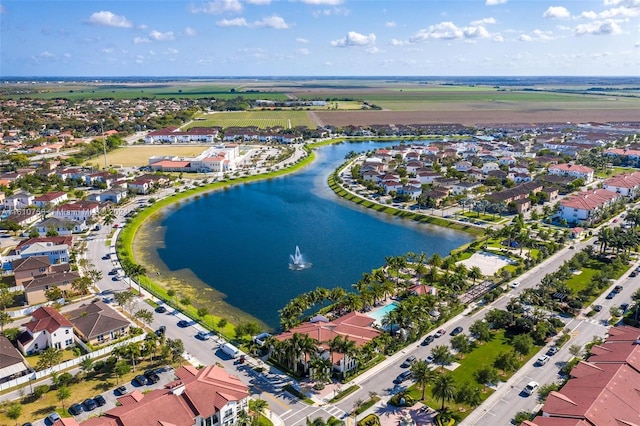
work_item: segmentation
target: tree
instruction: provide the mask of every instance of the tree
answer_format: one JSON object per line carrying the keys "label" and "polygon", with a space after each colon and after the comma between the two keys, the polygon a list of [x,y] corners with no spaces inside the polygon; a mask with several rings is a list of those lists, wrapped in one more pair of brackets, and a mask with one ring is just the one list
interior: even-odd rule
{"label": "tree", "polygon": [[88,276],[83,276],[76,279],[72,282],[72,288],[77,292],[83,295],[88,293],[89,289],[92,284],[92,279]]}
{"label": "tree", "polygon": [[455,397],[455,401],[462,404],[466,404],[472,407],[476,407],[482,403],[482,399],[481,390],[479,387],[475,386],[468,382],[465,382],[458,390]]}
{"label": "tree", "polygon": [[137,311],[136,311],[134,315],[135,318],[141,320],[144,324],[149,325],[150,325],[153,320],[153,313],[150,311],[146,309],[141,309]]}
{"label": "tree", "polygon": [[85,377],[88,376],[90,370],[91,371],[94,363],[92,359],[88,357],[88,356],[81,359],[80,366],[81,369],[84,373]]}
{"label": "tree", "polygon": [[456,389],[455,382],[453,378],[450,374],[439,374],[434,381],[433,387],[431,391],[433,397],[442,401],[441,412],[445,407],[445,402],[454,399],[456,395]]}
{"label": "tree", "polygon": [[237,337],[241,337],[247,335],[252,336],[256,335],[260,332],[261,328],[260,328],[259,324],[253,321],[249,321],[247,322],[243,322],[238,324],[235,329],[235,333]]}
{"label": "tree", "polygon": [[253,413],[254,417],[254,424],[258,424],[260,416],[263,415],[264,410],[268,407],[267,401],[260,399],[250,399],[249,402],[249,410]]}
{"label": "tree", "polygon": [[482,278],[483,275],[480,268],[478,266],[474,266],[469,270],[468,274],[468,278],[472,279],[472,283],[475,285],[476,280],[480,278]]}
{"label": "tree", "polygon": [[582,350],[582,346],[576,344],[569,346],[569,352],[575,357],[581,358],[583,352]]}
{"label": "tree", "polygon": [[472,336],[473,336],[478,340],[484,342],[488,342],[493,336],[489,325],[487,321],[477,320],[470,326],[469,330]]}
{"label": "tree", "polygon": [[167,339],[165,346],[169,349],[169,353],[173,362],[180,361],[184,352],[184,345],[181,339]]}
{"label": "tree", "polygon": [[123,291],[121,292],[115,293],[114,298],[117,304],[124,309],[128,311],[130,310],[134,301],[135,295],[132,291]]}
{"label": "tree", "polygon": [[0,311],[0,332],[3,332],[4,330],[4,326],[10,323],[11,323],[12,320],[8,313],[7,313],[4,311]]}
{"label": "tree", "polygon": [[503,352],[499,354],[496,358],[494,362],[494,366],[499,369],[506,373],[516,371],[519,367],[517,356],[512,350],[508,352]]}
{"label": "tree", "polygon": [[60,363],[61,359],[62,361],[63,354],[61,350],[53,347],[49,347],[40,353],[40,357],[37,363],[36,368],[38,370],[43,370],[49,368]]}
{"label": "tree", "polygon": [[197,313],[198,317],[202,320],[209,314],[209,311],[207,307],[200,307],[199,309],[198,307]]}
{"label": "tree", "polygon": [[530,335],[526,334],[520,334],[513,338],[511,343],[516,353],[521,357],[528,354],[531,350],[533,346],[533,340]]}
{"label": "tree", "polygon": [[424,400],[425,396],[426,387],[433,379],[435,374],[429,367],[427,362],[423,360],[419,360],[421,361],[414,362],[411,366],[412,377],[416,384],[422,391],[421,400]]}
{"label": "tree", "polygon": [[0,285],[0,310],[1,308],[4,312],[5,311],[7,307],[12,305],[14,301],[14,299],[13,295],[6,286],[2,285]]}
{"label": "tree", "polygon": [[52,302],[60,299],[63,297],[63,293],[61,289],[57,286],[53,285],[49,289],[45,290],[45,296],[48,301],[52,301]]}
{"label": "tree", "polygon": [[115,366],[114,371],[114,372],[116,376],[116,384],[118,384],[118,380],[123,376],[131,371],[131,366],[125,361],[118,361]]}
{"label": "tree", "polygon": [[454,358],[448,346],[444,345],[433,347],[432,354],[434,358],[433,362],[437,365],[440,365],[441,369],[444,369],[444,366],[450,364]]}
{"label": "tree", "polygon": [[63,410],[65,409],[65,400],[66,400],[70,397],[71,393],[70,389],[66,386],[62,386],[57,390],[56,397],[59,402],[61,402]]}
{"label": "tree", "polygon": [[473,348],[473,344],[469,338],[466,334],[459,334],[451,338],[450,342],[453,349],[457,351],[458,353],[463,354],[470,353]]}
{"label": "tree", "polygon": [[475,380],[479,383],[483,385],[483,389],[490,384],[495,384],[498,380],[498,374],[496,369],[492,367],[488,366],[476,371],[474,375]]}
{"label": "tree", "polygon": [[17,426],[18,424],[17,420],[20,416],[22,412],[22,407],[19,403],[14,403],[9,406],[6,410],[6,414],[9,419],[14,420],[15,420]]}

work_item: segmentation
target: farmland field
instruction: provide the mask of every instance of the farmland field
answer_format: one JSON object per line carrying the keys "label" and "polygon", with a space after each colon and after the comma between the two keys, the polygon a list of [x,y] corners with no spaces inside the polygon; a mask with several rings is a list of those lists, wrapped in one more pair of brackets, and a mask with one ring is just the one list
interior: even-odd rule
{"label": "farmland field", "polygon": [[[162,156],[183,156],[188,157],[198,155],[208,147],[201,145],[186,145],[182,146],[168,145],[148,145],[136,146],[138,145],[119,148],[112,151],[107,154],[107,160],[109,165],[121,165],[124,167],[136,167],[148,165],[148,158],[155,155]],[[92,164],[97,164],[102,165],[102,155],[86,162],[85,165]]]}
{"label": "farmland field", "polygon": [[309,117],[307,111],[283,110],[273,110],[269,111],[226,112],[199,115],[196,120],[184,128],[197,127],[207,127],[218,126],[223,128],[234,127],[249,127],[254,126],[260,128],[266,128],[280,126],[286,129],[298,126],[316,127],[314,123]]}

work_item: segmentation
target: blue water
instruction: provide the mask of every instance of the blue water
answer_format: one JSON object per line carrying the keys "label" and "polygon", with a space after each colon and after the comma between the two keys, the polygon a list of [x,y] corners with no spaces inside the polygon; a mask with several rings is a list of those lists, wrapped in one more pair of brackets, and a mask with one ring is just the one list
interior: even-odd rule
{"label": "blue water", "polygon": [[[332,288],[340,286],[350,290],[363,274],[384,265],[385,257],[401,255],[409,252],[446,255],[453,249],[471,240],[467,234],[424,225],[374,212],[338,198],[327,186],[327,177],[344,159],[349,150],[359,152],[385,147],[392,143],[370,143],[331,144],[316,151],[317,158],[314,164],[297,173],[280,178],[243,185],[206,195],[163,216],[159,225],[166,228],[165,247],[157,249],[157,253],[170,271],[189,269],[202,281],[225,295],[224,301],[275,328],[279,325],[278,311],[295,296],[319,287]],[[306,262],[313,263],[311,268],[295,271],[288,269],[289,257],[294,252],[297,244]]]}

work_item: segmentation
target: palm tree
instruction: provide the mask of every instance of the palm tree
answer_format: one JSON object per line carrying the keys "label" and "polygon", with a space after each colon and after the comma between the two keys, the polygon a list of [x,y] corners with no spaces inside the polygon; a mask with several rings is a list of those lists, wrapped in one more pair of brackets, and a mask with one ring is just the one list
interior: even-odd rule
{"label": "palm tree", "polygon": [[454,399],[456,395],[456,387],[455,382],[453,378],[450,374],[440,374],[435,378],[433,387],[431,391],[433,397],[442,401],[441,412],[445,407],[445,402]]}
{"label": "palm tree", "polygon": [[448,346],[446,345],[435,346],[431,353],[434,357],[434,363],[440,366],[442,371],[444,369],[444,365],[448,365],[453,360],[453,356]]}
{"label": "palm tree", "polygon": [[476,281],[476,280],[482,277],[483,275],[481,270],[478,266],[474,266],[469,270],[468,274],[468,278],[472,279],[472,282],[474,286]]}
{"label": "palm tree", "polygon": [[268,407],[268,405],[267,401],[260,399],[256,399],[258,400],[249,400],[249,409],[254,415],[254,424],[259,424],[258,422],[259,417],[263,414],[264,410]]}
{"label": "palm tree", "polygon": [[434,371],[430,369],[426,361],[422,360],[412,363],[411,367],[412,377],[416,384],[422,391],[421,400],[424,400],[426,388],[429,383],[431,383],[435,375]]}

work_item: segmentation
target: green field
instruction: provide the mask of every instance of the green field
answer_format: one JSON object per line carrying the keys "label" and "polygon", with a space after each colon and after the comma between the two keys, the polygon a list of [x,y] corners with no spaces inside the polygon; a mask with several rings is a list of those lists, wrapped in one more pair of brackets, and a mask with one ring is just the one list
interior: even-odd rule
{"label": "green field", "polygon": [[223,128],[234,127],[249,127],[254,126],[262,129],[267,128],[280,127],[287,129],[299,126],[305,126],[311,128],[315,128],[315,124],[309,117],[307,111],[277,110],[272,110],[268,111],[227,112],[198,115],[194,122],[184,128],[197,127],[213,127],[218,126]]}

